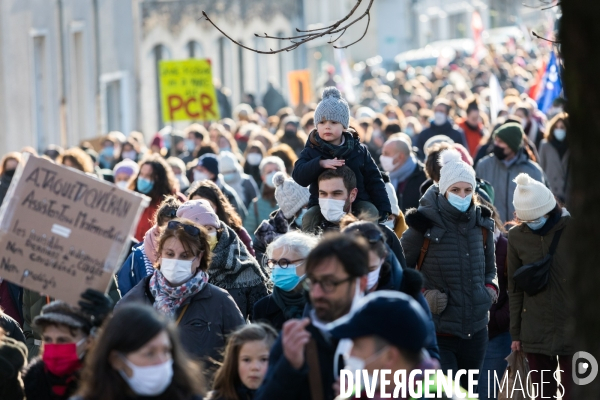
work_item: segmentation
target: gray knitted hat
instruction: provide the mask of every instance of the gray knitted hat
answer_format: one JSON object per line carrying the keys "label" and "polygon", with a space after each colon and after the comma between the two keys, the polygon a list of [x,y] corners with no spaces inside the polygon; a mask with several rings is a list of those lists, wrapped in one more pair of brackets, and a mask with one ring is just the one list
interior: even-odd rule
{"label": "gray knitted hat", "polygon": [[310,197],[310,193],[308,188],[301,186],[292,179],[286,177],[285,173],[279,172],[274,175],[273,180],[275,187],[275,198],[279,206],[283,213],[284,217],[289,219],[293,216],[308,203]]}
{"label": "gray knitted hat", "polygon": [[34,327],[39,328],[52,324],[58,324],[65,325],[72,328],[81,329],[88,333],[92,326],[91,318],[85,314],[80,310],[63,301],[56,300],[42,307],[41,312],[33,321]]}
{"label": "gray knitted hat", "polygon": [[324,89],[322,96],[322,100],[318,105],[315,111],[314,116],[315,125],[320,122],[329,120],[341,123],[346,130],[349,125],[349,107],[347,102],[343,99],[339,90],[335,87],[328,87]]}

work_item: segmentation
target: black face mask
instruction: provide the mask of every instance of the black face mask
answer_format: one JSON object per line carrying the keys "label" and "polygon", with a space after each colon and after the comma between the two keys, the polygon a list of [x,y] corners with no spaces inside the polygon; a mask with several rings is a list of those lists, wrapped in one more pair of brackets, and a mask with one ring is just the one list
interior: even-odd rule
{"label": "black face mask", "polygon": [[506,150],[502,147],[495,145],[494,146],[493,153],[497,159],[502,160],[506,159],[507,156],[504,151]]}
{"label": "black face mask", "polygon": [[297,131],[293,130],[285,130],[284,133],[284,135],[289,137],[292,136],[290,137],[296,136]]}
{"label": "black face mask", "polygon": [[4,171],[4,175],[5,175],[12,178],[13,177],[16,170],[14,169],[10,169],[12,170],[6,170]]}

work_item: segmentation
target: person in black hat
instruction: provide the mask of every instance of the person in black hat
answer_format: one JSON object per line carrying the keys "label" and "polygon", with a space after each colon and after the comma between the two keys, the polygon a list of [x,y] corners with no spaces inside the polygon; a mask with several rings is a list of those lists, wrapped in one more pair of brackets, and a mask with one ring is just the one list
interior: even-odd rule
{"label": "person in black hat", "polygon": [[[232,187],[226,184],[222,176],[219,172],[219,161],[216,155],[208,153],[210,154],[205,154],[199,158],[196,166],[193,170],[193,183],[205,180],[209,180],[215,183],[227,198],[231,204],[236,210],[244,222],[247,215],[247,210],[244,204],[238,195]],[[193,184],[189,187],[194,187]]]}
{"label": "person in black hat", "polygon": [[21,370],[27,361],[27,349],[23,343],[12,338],[2,336],[5,334],[0,327],[0,399],[5,400],[20,400],[24,399],[24,394],[21,377]]}
{"label": "person in black hat", "polygon": [[[392,375],[387,377],[386,393],[392,394],[395,387],[393,375],[395,371],[405,370],[407,378],[412,370],[418,369],[422,371],[439,369],[439,363],[434,359],[430,358],[424,348],[430,340],[431,333],[427,325],[427,316],[422,307],[410,296],[404,293],[392,291],[378,291],[365,296],[358,304],[355,311],[337,320],[329,325],[331,336],[336,339],[351,339],[354,344],[349,354],[345,356],[345,370],[350,370],[354,376],[356,370],[367,370],[371,377],[374,370],[392,370]],[[374,397],[367,397],[364,389],[358,398],[372,398],[379,399],[381,394],[379,378],[374,384],[377,389]],[[351,398],[355,398],[356,394],[352,393]]]}

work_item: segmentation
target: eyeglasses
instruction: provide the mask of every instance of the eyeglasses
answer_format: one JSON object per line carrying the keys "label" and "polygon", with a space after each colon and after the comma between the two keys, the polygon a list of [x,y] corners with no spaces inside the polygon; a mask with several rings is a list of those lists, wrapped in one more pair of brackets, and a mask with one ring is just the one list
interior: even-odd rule
{"label": "eyeglasses", "polygon": [[187,233],[192,236],[199,236],[200,234],[200,230],[199,228],[192,225],[182,223],[178,221],[169,221],[167,227],[169,229],[173,230],[179,228],[177,227],[182,227],[186,233]]}
{"label": "eyeglasses", "polygon": [[356,277],[349,277],[342,280],[337,281],[329,278],[325,278],[321,280],[314,279],[308,278],[305,279],[303,284],[305,289],[309,291],[318,284],[325,293],[332,293],[340,285],[346,282],[352,281]]}
{"label": "eyeglasses", "polygon": [[294,264],[305,259],[289,260],[285,258],[282,258],[278,260],[274,259],[268,259],[267,262],[267,266],[272,269],[273,268],[277,265],[278,266],[283,269],[287,268],[290,264]]}

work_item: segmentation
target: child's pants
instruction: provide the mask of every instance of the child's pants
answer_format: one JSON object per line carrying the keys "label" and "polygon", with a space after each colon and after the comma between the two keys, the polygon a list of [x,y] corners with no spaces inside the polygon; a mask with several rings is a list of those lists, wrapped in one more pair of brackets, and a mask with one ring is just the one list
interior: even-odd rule
{"label": "child's pants", "polygon": [[[317,205],[308,209],[302,220],[302,231],[309,233],[316,233],[318,227],[324,219],[323,215],[321,214],[320,207]],[[372,203],[365,201],[360,201],[352,203],[352,214],[358,217],[362,217],[365,219],[377,222],[379,218],[379,213],[376,207]]]}

